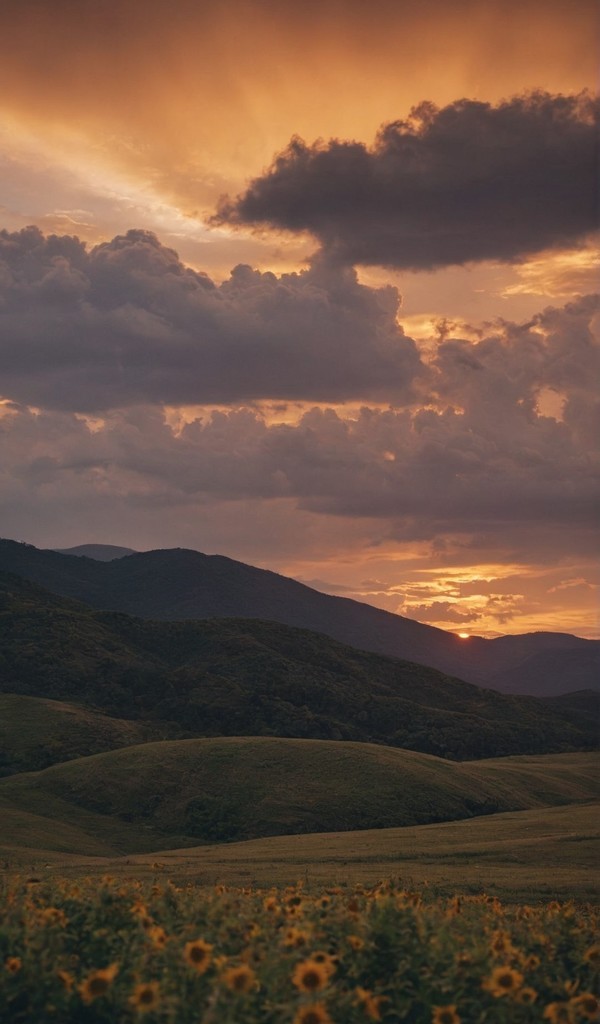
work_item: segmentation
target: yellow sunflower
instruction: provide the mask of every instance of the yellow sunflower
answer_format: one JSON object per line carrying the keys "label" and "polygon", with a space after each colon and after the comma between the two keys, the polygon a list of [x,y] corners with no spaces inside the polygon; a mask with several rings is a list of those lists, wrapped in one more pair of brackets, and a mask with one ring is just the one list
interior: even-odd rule
{"label": "yellow sunflower", "polygon": [[490,944],[490,948],[493,953],[500,955],[505,955],[509,956],[514,955],[515,951],[508,933],[502,930],[498,930],[493,933]]}
{"label": "yellow sunflower", "polygon": [[292,982],[300,991],[310,993],[321,990],[328,984],[331,972],[326,965],[311,958],[300,963],[296,967],[292,976]]}
{"label": "yellow sunflower", "polygon": [[128,1001],[133,1008],[139,1013],[151,1012],[160,1004],[159,985],[157,981],[151,982],[144,982],[136,985],[133,992]]}
{"label": "yellow sunflower", "polygon": [[437,1007],[433,1007],[432,1024],[461,1024],[461,1019],[456,1012],[456,1004]]}
{"label": "yellow sunflower", "polygon": [[231,967],[221,975],[221,979],[224,984],[233,991],[238,994],[245,994],[251,991],[257,987],[257,980],[254,972],[247,964]]}
{"label": "yellow sunflower", "polygon": [[118,964],[113,964],[106,968],[94,971],[80,984],[78,989],[83,1002],[87,1004],[92,1002],[96,999],[106,995],[118,971]]}
{"label": "yellow sunflower", "polygon": [[164,947],[168,939],[168,936],[166,932],[161,926],[153,925],[147,929],[147,936],[155,947],[160,949]]}
{"label": "yellow sunflower", "polygon": [[64,988],[67,992],[71,992],[74,986],[75,980],[74,976],[70,972],[61,969],[56,972],[56,976],[61,982]]}
{"label": "yellow sunflower", "polygon": [[332,975],[336,969],[337,958],[329,953],[319,950],[311,954],[310,959],[315,962],[324,966],[327,971]]}
{"label": "yellow sunflower", "polygon": [[365,944],[363,938],[353,934],[349,934],[347,938],[348,943],[353,950],[357,951],[363,948]]}
{"label": "yellow sunflower", "polygon": [[525,1005],[530,1005],[534,1003],[537,998],[537,991],[531,987],[523,987],[515,994],[515,1000],[519,1003]]}
{"label": "yellow sunflower", "polygon": [[597,997],[590,993],[581,993],[580,995],[570,1000],[570,1003],[577,1011],[581,1015],[585,1018],[592,1021],[600,1019],[600,1002]]}
{"label": "yellow sunflower", "polygon": [[600,966],[600,945],[596,944],[587,949],[583,956],[584,961],[596,967]]}
{"label": "yellow sunflower", "polygon": [[482,983],[482,987],[495,997],[500,997],[515,994],[522,985],[524,978],[520,972],[508,966],[504,966],[495,968],[490,977]]}
{"label": "yellow sunflower", "polygon": [[300,948],[305,946],[308,944],[310,937],[309,933],[298,928],[292,927],[285,932],[282,942],[284,946],[294,948]]}
{"label": "yellow sunflower", "polygon": [[356,991],[357,998],[367,1016],[370,1020],[377,1021],[381,1021],[381,1007],[383,1003],[388,1001],[387,997],[381,996],[374,996],[371,991],[357,986]]}
{"label": "yellow sunflower", "polygon": [[40,912],[40,923],[50,925],[57,924],[63,927],[67,925],[67,918],[63,911],[54,907],[47,907]]}
{"label": "yellow sunflower", "polygon": [[560,1002],[553,1002],[545,1007],[543,1014],[543,1020],[547,1020],[552,1024],[574,1024],[575,1018],[575,1014],[573,1008],[569,1004]]}
{"label": "yellow sunflower", "polygon": [[292,1024],[333,1024],[332,1020],[324,1004],[320,1002],[300,1008],[294,1018]]}
{"label": "yellow sunflower", "polygon": [[14,956],[9,956],[5,962],[5,968],[9,973],[14,974],[18,973],[22,966],[22,961],[20,957]]}
{"label": "yellow sunflower", "polygon": [[183,952],[183,957],[187,964],[196,970],[199,974],[203,974],[211,964],[213,946],[202,939],[196,939],[185,944]]}

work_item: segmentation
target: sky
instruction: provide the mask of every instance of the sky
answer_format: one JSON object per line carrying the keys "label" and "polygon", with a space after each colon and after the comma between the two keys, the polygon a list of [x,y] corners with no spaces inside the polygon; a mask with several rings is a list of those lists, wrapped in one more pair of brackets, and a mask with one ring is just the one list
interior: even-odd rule
{"label": "sky", "polygon": [[486,636],[548,629],[600,637],[597,566],[600,321],[596,141],[599,8],[592,0],[272,0],[3,0],[0,30],[9,43],[0,66],[0,534],[47,548],[106,542],[143,550],[178,546],[227,555],[452,631]]}

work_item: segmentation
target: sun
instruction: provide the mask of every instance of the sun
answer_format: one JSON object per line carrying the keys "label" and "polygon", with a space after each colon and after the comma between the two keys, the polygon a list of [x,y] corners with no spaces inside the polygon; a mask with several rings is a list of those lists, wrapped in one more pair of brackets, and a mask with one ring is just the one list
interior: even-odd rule
{"label": "sun", "polygon": [[465,632],[459,632],[458,635],[458,637],[462,639],[466,639],[470,638],[470,634]]}

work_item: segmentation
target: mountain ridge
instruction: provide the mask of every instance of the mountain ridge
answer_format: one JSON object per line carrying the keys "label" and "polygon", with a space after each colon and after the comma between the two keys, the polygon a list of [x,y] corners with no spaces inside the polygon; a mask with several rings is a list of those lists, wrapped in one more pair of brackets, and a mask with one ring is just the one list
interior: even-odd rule
{"label": "mountain ridge", "polygon": [[378,653],[434,667],[443,672],[506,693],[516,692],[552,696],[572,690],[600,688],[600,642],[561,633],[542,632],[487,639],[475,636],[464,641],[454,634],[348,598],[327,595],[275,572],[250,566],[222,555],[208,555],[183,548],[144,551],[102,563],[82,556],[66,555],[9,540],[0,540],[0,568],[28,578],[52,591],[97,607],[165,621],[230,617],[241,617],[268,620],[324,633],[341,642]]}
{"label": "mountain ridge", "polygon": [[70,598],[62,598],[21,577],[0,572],[0,689],[5,692],[76,702],[124,719],[177,728],[179,736],[254,735],[375,742],[458,760],[518,754],[585,750],[597,744],[593,723],[581,709],[581,697],[574,713],[566,701],[554,708],[551,700],[502,694],[446,675],[426,666],[348,647],[322,634],[256,618],[157,622],[117,612],[95,610]]}

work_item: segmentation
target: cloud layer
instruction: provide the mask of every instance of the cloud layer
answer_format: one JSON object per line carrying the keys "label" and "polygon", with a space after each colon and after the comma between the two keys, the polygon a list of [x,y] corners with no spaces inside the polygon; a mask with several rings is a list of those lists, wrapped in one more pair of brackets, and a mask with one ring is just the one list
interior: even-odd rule
{"label": "cloud layer", "polygon": [[333,269],[318,260],[306,271],[278,276],[239,264],[219,287],[207,276],[183,265],[174,251],[162,245],[152,233],[135,229],[89,251],[78,239],[68,236],[43,236],[36,227],[13,233],[0,232],[0,370],[3,394],[26,404],[88,412],[138,403],[178,404],[235,402],[269,398],[339,401],[350,398],[406,399],[423,368],[414,342],[395,323],[400,299],[395,287],[372,289],[359,284],[354,270]]}
{"label": "cloud layer", "polygon": [[[549,308],[525,325],[500,322],[478,342],[450,337],[440,343],[429,371],[427,405],[390,408],[311,408],[293,422],[266,420],[256,408],[234,408],[202,414],[174,430],[158,404],[111,411],[92,424],[71,412],[51,411],[36,413],[17,405],[6,405],[0,423],[2,489],[6,502],[27,502],[29,493],[69,502],[76,492],[128,500],[141,507],[190,507],[203,502],[286,500],[313,514],[385,521],[388,536],[404,541],[430,541],[458,534],[511,548],[546,543],[550,530],[563,551],[585,548],[595,525],[600,488],[600,406],[594,389],[600,370],[600,347],[592,329],[599,321],[599,297],[590,296],[559,308]],[[555,414],[542,413],[543,395],[555,396]]]}
{"label": "cloud layer", "polygon": [[596,192],[597,187],[596,132],[599,105],[586,95],[566,96],[539,92],[497,104],[462,99],[440,109],[426,102],[413,109],[409,118],[383,125],[371,149],[361,142],[333,140],[309,145],[295,137],[264,174],[254,179],[241,196],[223,199],[213,222],[312,232],[329,256],[344,264],[374,264],[406,269],[426,269],[481,260],[511,260],[529,253],[569,245],[597,227]]}

